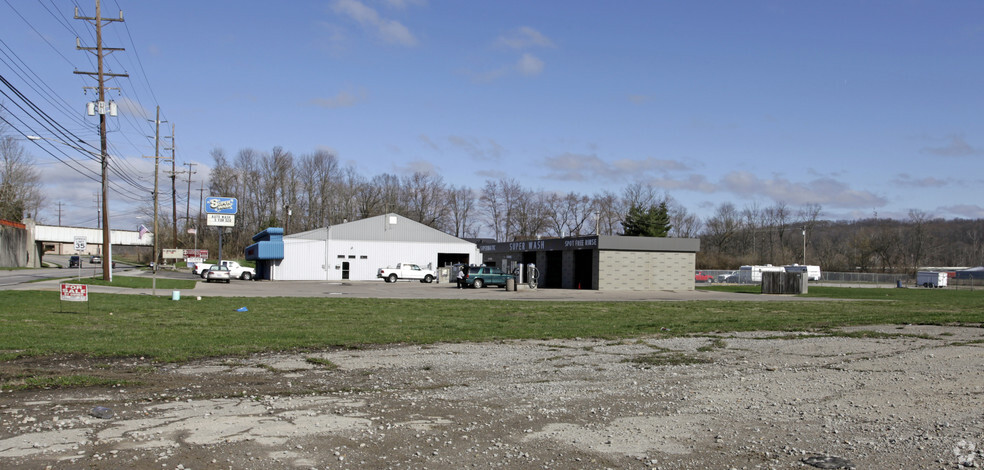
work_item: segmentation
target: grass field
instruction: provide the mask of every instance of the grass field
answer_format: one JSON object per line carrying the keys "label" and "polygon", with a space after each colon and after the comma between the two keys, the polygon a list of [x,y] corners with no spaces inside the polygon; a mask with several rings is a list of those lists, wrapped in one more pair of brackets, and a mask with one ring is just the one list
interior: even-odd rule
{"label": "grass field", "polygon": [[303,350],[336,347],[358,347],[371,344],[488,341],[506,339],[593,337],[602,338],[629,338],[647,335],[679,335],[758,330],[781,331],[824,330],[845,325],[894,324],[979,324],[984,322],[984,291],[826,288],[811,288],[809,296],[846,300],[770,302],[743,301],[635,302],[551,302],[311,298],[214,298],[174,301],[164,297],[91,293],[89,303],[61,302],[57,292],[21,291],[0,291],[0,361],[27,356],[78,354],[96,357],[146,357],[161,361],[181,361],[204,357],[245,354],[266,351]]}

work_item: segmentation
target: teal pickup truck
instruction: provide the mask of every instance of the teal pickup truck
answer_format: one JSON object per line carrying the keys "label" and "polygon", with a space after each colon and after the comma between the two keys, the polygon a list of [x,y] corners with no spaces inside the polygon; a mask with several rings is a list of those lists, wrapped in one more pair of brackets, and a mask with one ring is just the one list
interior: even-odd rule
{"label": "teal pickup truck", "polygon": [[467,270],[464,281],[468,286],[472,286],[476,288],[481,288],[487,285],[505,286],[508,279],[514,279],[514,275],[510,274],[504,273],[498,268],[494,267],[478,266],[472,266],[467,268]]}

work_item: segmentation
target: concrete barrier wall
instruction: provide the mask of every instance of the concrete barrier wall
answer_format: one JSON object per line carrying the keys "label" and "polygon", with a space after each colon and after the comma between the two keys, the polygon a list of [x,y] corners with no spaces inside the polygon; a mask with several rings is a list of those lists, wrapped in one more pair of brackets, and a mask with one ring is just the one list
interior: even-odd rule
{"label": "concrete barrier wall", "polygon": [[26,229],[4,225],[0,225],[0,267],[28,267],[28,233]]}

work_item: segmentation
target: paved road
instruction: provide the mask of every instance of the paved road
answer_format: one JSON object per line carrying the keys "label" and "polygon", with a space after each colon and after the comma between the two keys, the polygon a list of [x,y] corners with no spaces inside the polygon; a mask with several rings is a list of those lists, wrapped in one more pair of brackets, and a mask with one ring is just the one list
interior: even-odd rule
{"label": "paved road", "polygon": [[[26,286],[30,287],[37,281],[52,279],[62,279],[80,277],[89,277],[100,275],[102,271],[102,266],[86,263],[80,268],[59,268],[55,267],[31,269],[0,270],[0,290],[6,290],[22,288]],[[113,269],[114,275],[127,273],[135,269],[133,266],[117,264],[117,268]],[[65,256],[64,265],[67,265],[67,256]],[[47,256],[44,261],[49,261]]]}
{"label": "paved road", "polygon": [[[158,271],[158,279],[182,279],[199,281],[193,289],[180,291],[181,300],[203,297],[293,297],[356,298],[446,299],[516,300],[531,301],[690,301],[694,300],[761,301],[815,300],[783,295],[768,296],[707,291],[703,290],[681,291],[609,291],[554,289],[530,289],[524,285],[515,291],[507,291],[503,288],[459,289],[453,284],[425,283],[405,281],[394,283],[379,281],[252,281],[233,280],[229,283],[207,283],[188,272]],[[172,296],[172,289],[135,289],[101,286],[89,286],[89,293],[116,293],[138,295]],[[58,290],[58,279],[10,287],[23,290]],[[125,274],[148,277],[152,275],[149,271],[135,269]]]}

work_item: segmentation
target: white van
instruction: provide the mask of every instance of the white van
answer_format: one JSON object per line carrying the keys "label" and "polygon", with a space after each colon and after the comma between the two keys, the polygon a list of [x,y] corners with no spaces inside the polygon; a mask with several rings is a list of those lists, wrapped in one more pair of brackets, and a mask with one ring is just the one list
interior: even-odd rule
{"label": "white van", "polygon": [[786,265],[784,268],[786,272],[795,273],[806,273],[808,281],[819,281],[821,278],[821,273],[820,266],[816,265],[804,265],[795,264],[791,265]]}
{"label": "white van", "polygon": [[782,272],[786,269],[780,266],[774,266],[770,264],[766,265],[751,265],[741,266],[738,272],[738,283],[760,283],[762,280],[762,272]]}

